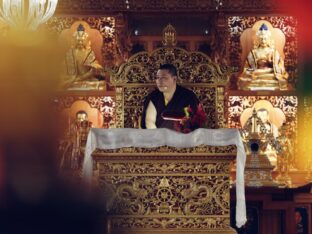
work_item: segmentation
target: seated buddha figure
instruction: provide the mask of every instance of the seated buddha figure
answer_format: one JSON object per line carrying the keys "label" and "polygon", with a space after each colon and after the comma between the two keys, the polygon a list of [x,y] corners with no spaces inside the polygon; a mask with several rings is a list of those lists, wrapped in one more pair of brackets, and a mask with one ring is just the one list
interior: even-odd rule
{"label": "seated buddha figure", "polygon": [[62,75],[62,81],[61,83],[62,89],[71,90],[106,90],[106,84],[103,75],[103,68],[96,59],[95,54],[91,47],[91,43],[88,37],[89,37],[88,33],[85,30],[84,25],[80,24],[77,29],[73,36],[74,38],[74,44],[70,50],[66,54],[65,63],[66,67],[66,71],[64,75]]}
{"label": "seated buddha figure", "polygon": [[266,24],[262,24],[257,33],[256,34],[256,39],[254,44],[254,48],[248,53],[243,72],[240,76],[238,80],[238,88],[244,90],[287,90],[287,81],[288,75],[285,69],[283,60],[277,49],[274,47],[271,33],[269,29]]}

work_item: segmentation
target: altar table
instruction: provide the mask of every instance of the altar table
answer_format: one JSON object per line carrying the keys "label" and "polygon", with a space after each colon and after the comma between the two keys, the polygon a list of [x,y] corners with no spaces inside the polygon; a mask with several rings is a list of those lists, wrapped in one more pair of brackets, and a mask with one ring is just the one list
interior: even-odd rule
{"label": "altar table", "polygon": [[113,233],[152,233],[156,232],[185,233],[235,233],[230,227],[229,207],[230,201],[230,181],[229,177],[230,163],[236,157],[236,225],[240,228],[246,221],[246,212],[244,188],[244,169],[246,156],[240,134],[237,129],[199,129],[187,134],[180,133],[166,129],[91,129],[88,136],[83,167],[83,178],[90,183],[94,180],[103,190],[107,200],[108,220],[108,230]]}

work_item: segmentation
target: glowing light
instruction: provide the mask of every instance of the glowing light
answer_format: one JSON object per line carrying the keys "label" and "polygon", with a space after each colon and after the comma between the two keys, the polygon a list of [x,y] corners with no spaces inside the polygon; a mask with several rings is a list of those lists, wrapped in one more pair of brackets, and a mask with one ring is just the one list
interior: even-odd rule
{"label": "glowing light", "polygon": [[54,13],[57,5],[58,0],[0,0],[0,20],[6,24],[12,27],[17,28],[34,30],[41,24],[45,23]]}

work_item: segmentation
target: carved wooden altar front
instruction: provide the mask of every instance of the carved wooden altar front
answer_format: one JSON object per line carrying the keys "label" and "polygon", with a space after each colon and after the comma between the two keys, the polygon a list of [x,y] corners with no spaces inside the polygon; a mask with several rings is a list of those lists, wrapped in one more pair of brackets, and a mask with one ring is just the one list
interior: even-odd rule
{"label": "carved wooden altar front", "polygon": [[172,147],[164,146],[156,148],[136,148],[132,147],[109,150],[95,150],[92,155],[95,167],[96,183],[103,191],[107,200],[108,224],[109,233],[236,233],[230,226],[230,198],[229,194],[230,184],[230,163],[236,156],[236,146],[216,147],[202,145],[196,147],[179,149]]}

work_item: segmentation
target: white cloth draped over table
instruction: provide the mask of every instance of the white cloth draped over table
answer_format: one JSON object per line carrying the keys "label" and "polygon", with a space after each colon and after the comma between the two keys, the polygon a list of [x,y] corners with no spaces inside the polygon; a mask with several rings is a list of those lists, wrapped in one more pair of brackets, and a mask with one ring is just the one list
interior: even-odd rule
{"label": "white cloth draped over table", "polygon": [[153,129],[139,129],[122,128],[118,129],[91,129],[88,136],[83,165],[83,177],[86,181],[91,183],[93,170],[92,166],[93,164],[91,154],[96,148],[101,149],[115,149],[125,147],[134,147],[151,148],[163,146],[169,146],[179,148],[184,148],[193,147],[201,145],[218,146],[236,145],[237,149],[236,176],[236,193],[237,197],[236,206],[236,226],[240,227],[246,223],[246,208],[245,199],[244,172],[246,155],[241,137],[239,131],[236,129],[198,129],[187,134],[176,132],[165,128]]}

